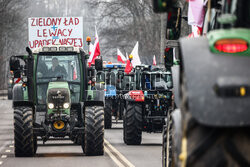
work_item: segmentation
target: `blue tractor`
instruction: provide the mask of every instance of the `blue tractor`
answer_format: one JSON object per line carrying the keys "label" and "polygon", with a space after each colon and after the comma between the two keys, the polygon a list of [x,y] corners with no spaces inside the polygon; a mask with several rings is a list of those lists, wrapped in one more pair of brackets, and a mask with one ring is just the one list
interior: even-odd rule
{"label": "blue tractor", "polygon": [[122,111],[124,111],[120,109],[121,105],[118,104],[120,104],[119,91],[119,80],[117,76],[119,71],[123,70],[124,72],[125,65],[117,64],[106,64],[103,69],[105,77],[105,104],[104,113],[105,111],[104,118],[104,125],[105,129],[110,129],[112,126],[112,116],[114,116],[116,120],[121,120],[122,118],[122,112],[119,112]]}

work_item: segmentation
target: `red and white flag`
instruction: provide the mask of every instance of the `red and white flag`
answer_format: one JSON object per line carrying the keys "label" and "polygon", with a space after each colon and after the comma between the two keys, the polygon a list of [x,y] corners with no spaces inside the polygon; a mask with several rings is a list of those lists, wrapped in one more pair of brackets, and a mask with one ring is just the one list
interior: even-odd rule
{"label": "red and white flag", "polygon": [[92,50],[93,52],[94,47],[95,46],[91,43],[90,42],[89,49],[89,55],[91,55]]}
{"label": "red and white flag", "polygon": [[123,55],[119,49],[117,49],[117,61],[122,62],[124,65],[126,63],[126,59],[124,55]]}
{"label": "red and white flag", "polygon": [[153,57],[153,65],[156,66],[157,65],[156,60],[155,54]]}
{"label": "red and white flag", "polygon": [[74,66],[73,76],[73,80],[76,80],[77,78],[77,74],[76,63]]}
{"label": "red and white flag", "polygon": [[91,52],[91,54],[88,60],[89,67],[90,66],[92,66],[90,65],[95,63],[95,59],[100,55],[100,52],[99,39],[96,28],[95,29],[95,41],[93,49]]}
{"label": "red and white flag", "polygon": [[208,0],[189,0],[188,13],[188,24],[192,26],[192,33],[187,37],[198,37],[202,35],[203,24],[205,16],[205,8],[207,1]]}
{"label": "red and white flag", "polygon": [[141,63],[138,51],[139,44],[138,41],[137,42],[130,55],[134,56],[133,57],[133,58],[131,62],[134,68],[136,65],[141,65]]}
{"label": "red and white flag", "polygon": [[131,62],[128,58],[126,66],[124,71],[125,71],[126,74],[128,74],[132,71],[133,67]]}
{"label": "red and white flag", "polygon": [[129,59],[128,54],[126,51],[126,59],[128,60]]}

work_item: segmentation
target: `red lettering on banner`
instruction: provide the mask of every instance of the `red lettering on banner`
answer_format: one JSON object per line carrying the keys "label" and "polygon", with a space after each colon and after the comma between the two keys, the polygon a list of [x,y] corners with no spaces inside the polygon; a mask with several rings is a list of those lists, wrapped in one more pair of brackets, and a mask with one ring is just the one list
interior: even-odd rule
{"label": "red lettering on banner", "polygon": [[72,25],[74,24],[73,19],[74,18],[70,18],[69,23],[69,25],[73,24]]}
{"label": "red lettering on banner", "polygon": [[49,36],[51,37],[52,36],[56,36],[57,28],[54,32],[49,29]]}
{"label": "red lettering on banner", "polygon": [[[52,23],[51,18],[47,18],[45,23],[45,18],[43,23],[45,24],[44,25],[46,24],[46,26],[50,26],[54,24],[50,24]],[[54,19],[53,18],[53,20],[54,20]],[[49,21],[50,21],[50,22],[49,23]]]}
{"label": "red lettering on banner", "polygon": [[75,18],[75,25],[78,25],[79,23],[79,18]]}
{"label": "red lettering on banner", "polygon": [[64,21],[64,25],[67,26],[68,26],[67,22],[67,18],[65,18]]}
{"label": "red lettering on banner", "polygon": [[55,45],[56,39],[52,39],[52,45]]}
{"label": "red lettering on banner", "polygon": [[62,24],[61,23],[61,19],[63,18],[58,18],[58,25]]}
{"label": "red lettering on banner", "polygon": [[79,38],[80,44],[78,47],[83,47],[83,42],[81,38]]}
{"label": "red lettering on banner", "polygon": [[49,37],[47,35],[47,31],[46,30],[48,29],[43,29],[43,37]]}
{"label": "red lettering on banner", "polygon": [[37,30],[37,37],[42,37],[39,32],[41,31]]}
{"label": "red lettering on banner", "polygon": [[39,18],[38,21],[38,25],[41,26],[42,26],[42,18]]}
{"label": "red lettering on banner", "polygon": [[32,21],[31,26],[35,26],[35,25],[34,22],[35,24],[35,19],[33,18],[30,20]]}
{"label": "red lettering on banner", "polygon": [[68,29],[69,34],[67,35],[70,36],[71,36],[71,34],[73,30],[74,29]]}
{"label": "red lettering on banner", "polygon": [[[34,48],[34,45],[33,43],[35,43],[30,41],[29,42],[29,46],[30,48]],[[32,44],[33,44],[33,45],[32,45]]]}

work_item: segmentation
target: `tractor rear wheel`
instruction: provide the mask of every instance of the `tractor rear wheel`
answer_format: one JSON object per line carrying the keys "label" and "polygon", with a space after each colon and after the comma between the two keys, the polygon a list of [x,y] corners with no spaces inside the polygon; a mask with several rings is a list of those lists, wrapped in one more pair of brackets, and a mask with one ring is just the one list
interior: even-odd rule
{"label": "tractor rear wheel", "polygon": [[199,167],[205,167],[209,166],[218,167],[226,167],[233,166],[237,167],[246,166],[250,166],[250,127],[239,127],[241,128],[233,127],[223,128],[215,127],[211,127],[202,125],[195,120],[188,111],[188,100],[185,75],[183,77],[183,82],[181,86],[182,102],[182,112],[183,118],[182,123],[186,129],[183,134],[186,134],[187,145],[182,146],[187,148],[187,157],[184,157],[184,162],[186,159],[186,166]]}
{"label": "tractor rear wheel", "polygon": [[204,126],[198,123],[195,120],[191,119],[188,121],[187,136],[187,149],[188,153],[187,162],[187,166],[198,167],[202,167],[211,166],[218,167],[222,166],[226,167],[233,166],[250,166],[250,134],[249,136],[250,128],[217,128]]}
{"label": "tractor rear wheel", "polygon": [[163,136],[162,153],[162,167],[173,167],[175,166],[175,162],[176,152],[173,150],[177,150],[174,148],[173,133],[173,126],[174,126],[171,113],[173,111],[169,111],[168,113],[167,120],[166,124],[163,129]]}
{"label": "tractor rear wheel", "polygon": [[111,129],[112,125],[112,107],[111,109],[112,105],[112,101],[111,100],[107,100],[105,101],[104,114],[104,128],[107,129]]}
{"label": "tractor rear wheel", "polygon": [[126,112],[124,116],[125,121],[124,124],[124,138],[126,142],[127,145],[139,145],[141,144],[142,134],[142,105],[139,103],[132,102],[128,102],[127,108]]}
{"label": "tractor rear wheel", "polygon": [[82,143],[82,146],[83,150],[87,156],[92,156],[103,155],[104,153],[104,111],[103,107],[99,106],[87,106],[89,107],[85,107],[85,126],[84,139]]}
{"label": "tractor rear wheel", "polygon": [[165,126],[167,125],[163,126],[162,139],[162,167],[166,167],[167,153],[167,126]]}
{"label": "tractor rear wheel", "polygon": [[36,140],[36,139],[33,132],[33,117],[32,108],[30,107],[16,107],[14,110],[14,138],[15,156],[18,157],[30,157],[35,155],[37,145]]}
{"label": "tractor rear wheel", "polygon": [[[124,116],[123,119],[123,140],[125,144],[127,144],[126,137],[126,120]],[[126,115],[126,108],[124,108],[123,115]]]}

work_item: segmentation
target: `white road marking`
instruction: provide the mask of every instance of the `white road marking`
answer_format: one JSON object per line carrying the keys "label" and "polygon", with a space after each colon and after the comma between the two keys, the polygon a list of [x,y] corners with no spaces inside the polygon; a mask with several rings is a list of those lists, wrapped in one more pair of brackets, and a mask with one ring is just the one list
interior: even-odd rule
{"label": "white road marking", "polygon": [[11,150],[5,150],[5,152],[11,152]]}
{"label": "white road marking", "polygon": [[2,155],[1,158],[3,158],[3,159],[8,157],[6,156],[8,155]]}
{"label": "white road marking", "polygon": [[0,151],[1,153],[4,149],[9,143],[9,141],[8,141],[4,142],[4,144],[0,147]]}
{"label": "white road marking", "polygon": [[125,167],[112,153],[105,147],[104,146],[104,150],[116,164],[117,165],[119,166],[117,167]]}
{"label": "white road marking", "polygon": [[0,161],[0,165],[4,164],[3,163],[3,161]]}
{"label": "white road marking", "polygon": [[[107,145],[106,148],[109,149],[110,152],[117,160],[119,157],[120,161],[121,161],[125,163],[123,166],[126,165],[124,166],[131,167],[135,167],[132,163],[125,158],[119,151],[115,148],[105,139],[104,140],[104,144]],[[115,153],[117,156],[117,157],[113,154]]]}
{"label": "white road marking", "polygon": [[15,147],[13,145],[9,145],[10,149],[11,148]]}

